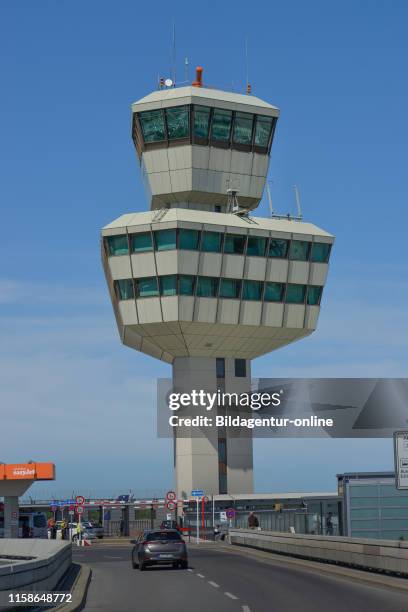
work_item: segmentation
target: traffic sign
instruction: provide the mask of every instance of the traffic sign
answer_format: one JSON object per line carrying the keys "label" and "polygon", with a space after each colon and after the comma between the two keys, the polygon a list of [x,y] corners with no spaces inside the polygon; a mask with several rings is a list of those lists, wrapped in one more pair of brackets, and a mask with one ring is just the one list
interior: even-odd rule
{"label": "traffic sign", "polygon": [[177,496],[175,491],[168,491],[166,494],[166,499],[171,501],[175,500]]}
{"label": "traffic sign", "polygon": [[209,502],[209,498],[208,496],[204,496],[203,499],[204,503],[208,503]]}
{"label": "traffic sign", "polygon": [[192,490],[191,495],[194,497],[200,497],[204,495],[204,491],[202,490],[196,489],[198,490]]}
{"label": "traffic sign", "polygon": [[234,518],[236,513],[234,508],[228,508],[226,511],[226,515],[228,519],[232,519]]}
{"label": "traffic sign", "polygon": [[69,510],[68,514],[72,516],[73,515],[75,514],[75,511],[73,510]]}
{"label": "traffic sign", "polygon": [[72,512],[74,511],[75,507],[74,505],[70,505],[69,507],[69,511]]}
{"label": "traffic sign", "polygon": [[408,489],[408,430],[403,431],[396,431],[394,434],[394,452],[395,468],[396,488],[401,490]]}
{"label": "traffic sign", "polygon": [[84,513],[84,507],[82,506],[77,506],[76,511],[77,514],[80,515]]}
{"label": "traffic sign", "polygon": [[166,507],[167,509],[172,511],[176,509],[176,503],[173,501],[172,500],[168,500],[166,503]]}
{"label": "traffic sign", "polygon": [[85,503],[85,499],[82,495],[78,495],[77,497],[76,495],[75,501],[77,505],[83,505]]}

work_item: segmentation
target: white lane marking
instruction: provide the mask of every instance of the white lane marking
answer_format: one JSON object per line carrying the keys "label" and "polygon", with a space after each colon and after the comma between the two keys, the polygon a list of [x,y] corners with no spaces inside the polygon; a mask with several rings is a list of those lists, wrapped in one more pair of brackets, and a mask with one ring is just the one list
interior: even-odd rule
{"label": "white lane marking", "polygon": [[104,558],[117,559],[122,559],[124,558],[120,556],[104,555],[103,556]]}
{"label": "white lane marking", "polygon": [[188,567],[188,572],[193,572],[193,569],[189,568]]}
{"label": "white lane marking", "polygon": [[250,607],[246,605],[243,605],[242,608],[243,612],[251,612]]}
{"label": "white lane marking", "polygon": [[205,578],[205,576],[199,573],[197,573],[197,576],[201,578]]}
{"label": "white lane marking", "polygon": [[236,600],[239,598],[234,595],[228,592],[223,593],[228,597],[234,600]]}
{"label": "white lane marking", "polygon": [[219,585],[216,583],[212,581],[208,581],[208,583],[212,586],[216,588],[219,588]]}

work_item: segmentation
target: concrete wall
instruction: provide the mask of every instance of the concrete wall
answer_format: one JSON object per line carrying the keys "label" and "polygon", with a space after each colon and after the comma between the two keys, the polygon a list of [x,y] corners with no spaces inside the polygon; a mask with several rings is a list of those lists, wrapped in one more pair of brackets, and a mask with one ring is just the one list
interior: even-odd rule
{"label": "concrete wall", "polygon": [[285,534],[268,531],[257,531],[246,529],[229,530],[231,544],[252,547],[277,553],[311,559],[317,561],[323,561],[349,565],[362,568],[388,572],[399,573],[408,575],[408,542],[400,541],[350,538],[342,537]]}
{"label": "concrete wall", "polygon": [[[0,544],[0,587],[1,603],[7,600],[8,592],[19,592],[50,591],[55,588],[72,563],[72,544],[60,541],[37,539],[1,539]],[[32,557],[29,559],[13,559],[8,557]]]}

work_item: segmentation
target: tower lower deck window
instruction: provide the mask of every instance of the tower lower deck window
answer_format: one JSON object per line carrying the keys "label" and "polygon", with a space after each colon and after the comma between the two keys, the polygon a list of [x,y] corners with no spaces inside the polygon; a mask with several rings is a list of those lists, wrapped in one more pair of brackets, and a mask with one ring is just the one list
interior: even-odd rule
{"label": "tower lower deck window", "polygon": [[311,253],[311,262],[328,263],[331,247],[331,245],[326,243],[320,243],[316,242],[312,244]]}
{"label": "tower lower deck window", "polygon": [[239,144],[251,145],[252,141],[252,137],[253,115],[246,113],[240,112],[236,112],[235,116],[233,134],[233,142]]}
{"label": "tower lower deck window", "polygon": [[247,253],[248,256],[255,256],[264,257],[266,249],[266,238],[252,236],[248,236]]}
{"label": "tower lower deck window", "polygon": [[180,275],[179,280],[179,291],[180,295],[190,296],[194,295],[195,276],[185,275]]}
{"label": "tower lower deck window", "polygon": [[128,239],[126,234],[122,235],[110,236],[106,238],[107,248],[108,246],[108,252],[109,256],[126,255],[128,254]]}
{"label": "tower lower deck window", "polygon": [[246,377],[246,360],[244,359],[236,359],[234,360],[235,368],[235,377]]}
{"label": "tower lower deck window", "polygon": [[222,240],[223,234],[219,232],[204,231],[202,234],[201,247],[202,252],[221,252],[222,246]]}
{"label": "tower lower deck window", "polygon": [[198,230],[188,229],[179,229],[179,237],[178,246],[180,249],[193,250],[197,250],[199,245],[199,238],[200,234]]}
{"label": "tower lower deck window", "polygon": [[169,275],[167,276],[163,276],[159,278],[160,286],[160,294],[163,296],[171,296],[177,294],[177,275]]}
{"label": "tower lower deck window", "polygon": [[214,109],[213,114],[211,129],[211,139],[219,142],[223,142],[228,143],[230,138],[231,127],[232,119],[232,111],[220,109]]}
{"label": "tower lower deck window", "polygon": [[115,288],[117,296],[119,300],[126,300],[134,298],[134,287],[132,279],[125,279],[121,280],[115,281]]}
{"label": "tower lower deck window", "polygon": [[280,283],[270,282],[266,282],[265,287],[264,300],[267,302],[282,302],[284,293],[284,284]]}
{"label": "tower lower deck window", "polygon": [[272,238],[270,242],[269,249],[269,257],[274,258],[287,258],[288,252],[288,246],[289,242],[288,240]]}
{"label": "tower lower deck window", "polygon": [[194,136],[200,139],[208,139],[210,119],[210,107],[195,105],[194,108]]}
{"label": "tower lower deck window", "polygon": [[305,301],[306,289],[306,285],[294,284],[288,284],[286,292],[286,302],[294,304],[303,304]]}
{"label": "tower lower deck window", "polygon": [[197,288],[197,296],[202,297],[217,297],[218,284],[219,278],[207,277],[200,276],[202,277],[198,277]]}
{"label": "tower lower deck window", "polygon": [[241,281],[234,279],[220,279],[220,286],[219,297],[224,298],[232,298],[239,299],[240,295],[241,285]]}
{"label": "tower lower deck window", "polygon": [[255,132],[255,145],[262,147],[268,147],[270,138],[273,121],[272,117],[262,116],[257,116]]}
{"label": "tower lower deck window", "polygon": [[262,297],[262,283],[259,281],[244,280],[243,292],[242,299],[245,300],[256,301],[260,301]]}
{"label": "tower lower deck window", "polygon": [[154,232],[156,248],[157,251],[160,251],[174,249],[176,248],[176,229],[167,229],[165,230],[159,230]]}
{"label": "tower lower deck window", "polygon": [[153,245],[152,236],[150,232],[145,232],[141,233],[133,234],[131,240],[132,247],[132,251],[136,253],[138,252],[151,251],[153,250]]}
{"label": "tower lower deck window", "polygon": [[306,241],[292,240],[290,244],[289,258],[292,260],[306,261],[308,260],[310,243]]}
{"label": "tower lower deck window", "polygon": [[239,254],[244,254],[246,235],[225,234],[224,253]]}
{"label": "tower lower deck window", "polygon": [[322,291],[322,287],[320,286],[309,286],[307,292],[307,304],[310,305],[319,305],[321,300]]}
{"label": "tower lower deck window", "polygon": [[159,295],[157,279],[156,277],[149,277],[137,280],[137,297],[141,298],[146,297],[158,296]]}

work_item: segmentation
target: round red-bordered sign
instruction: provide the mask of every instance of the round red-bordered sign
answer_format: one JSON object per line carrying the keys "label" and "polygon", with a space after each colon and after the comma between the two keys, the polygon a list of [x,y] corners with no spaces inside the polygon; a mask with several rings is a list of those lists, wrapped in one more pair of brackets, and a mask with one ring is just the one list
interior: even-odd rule
{"label": "round red-bordered sign", "polygon": [[170,500],[169,499],[166,503],[166,508],[171,511],[175,510],[176,508],[176,503],[174,501]]}
{"label": "round red-bordered sign", "polygon": [[83,505],[85,503],[85,499],[82,495],[78,495],[77,497],[76,495],[75,501],[77,505]]}
{"label": "round red-bordered sign", "polygon": [[166,494],[166,499],[172,501],[174,501],[175,500],[177,496],[175,492],[173,491],[168,491]]}
{"label": "round red-bordered sign", "polygon": [[76,512],[79,516],[80,515],[84,513],[84,509],[83,506],[79,506],[76,508]]}

